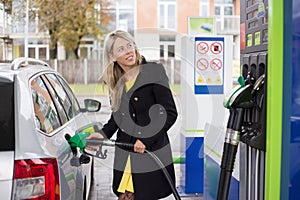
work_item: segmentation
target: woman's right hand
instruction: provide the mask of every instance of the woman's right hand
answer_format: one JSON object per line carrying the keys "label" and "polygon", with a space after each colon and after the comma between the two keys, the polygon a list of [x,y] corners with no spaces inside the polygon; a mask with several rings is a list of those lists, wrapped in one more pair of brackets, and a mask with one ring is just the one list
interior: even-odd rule
{"label": "woman's right hand", "polygon": [[142,143],[143,142],[138,139],[135,143],[134,146],[134,152],[140,153],[144,153],[144,152],[146,148],[146,146]]}
{"label": "woman's right hand", "polygon": [[[91,133],[87,138],[86,136],[86,140],[90,140],[94,139],[98,140],[97,139],[101,140],[99,139],[104,139],[104,137],[101,133],[95,132],[93,133]],[[88,145],[84,148],[86,148],[86,150],[93,151],[98,151],[99,145]]]}
{"label": "woman's right hand", "polygon": [[94,139],[104,139],[104,137],[101,133],[95,132],[93,133],[92,133],[87,137],[86,138],[87,140]]}

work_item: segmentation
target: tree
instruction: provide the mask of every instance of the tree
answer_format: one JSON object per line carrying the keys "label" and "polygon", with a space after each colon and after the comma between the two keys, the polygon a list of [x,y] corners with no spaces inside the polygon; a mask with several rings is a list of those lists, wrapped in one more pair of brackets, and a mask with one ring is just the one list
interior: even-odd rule
{"label": "tree", "polygon": [[81,40],[85,37],[93,37],[98,40],[107,32],[103,27],[108,24],[111,18],[108,13],[104,12],[105,8],[109,6],[109,3],[104,0],[32,0],[34,3],[34,5],[37,9],[37,13],[39,17],[39,26],[49,31],[50,39],[51,58],[57,58],[57,50],[58,42],[64,46],[66,51],[73,51],[77,59],[79,58],[78,51]]}
{"label": "tree", "polygon": [[57,50],[59,38],[58,36],[59,34],[60,28],[62,25],[61,21],[62,22],[61,18],[63,17],[62,13],[64,12],[64,1],[62,0],[54,0],[56,1],[48,0],[34,0],[33,6],[37,8],[37,13],[39,17],[39,25],[42,31],[43,30],[48,31],[50,38],[50,58],[57,58]]}
{"label": "tree", "polygon": [[11,12],[12,0],[0,0],[0,3],[2,3],[4,7],[6,12],[10,13]]}

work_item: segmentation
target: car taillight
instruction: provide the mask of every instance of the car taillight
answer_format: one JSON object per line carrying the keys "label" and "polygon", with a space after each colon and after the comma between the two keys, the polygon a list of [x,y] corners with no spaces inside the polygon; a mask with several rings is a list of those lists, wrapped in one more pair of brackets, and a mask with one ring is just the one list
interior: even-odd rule
{"label": "car taillight", "polygon": [[60,199],[59,176],[58,169],[58,165],[56,159],[52,158],[42,158],[40,159],[33,159],[19,160],[15,161],[14,182],[14,199],[21,199],[42,200],[56,200]]}

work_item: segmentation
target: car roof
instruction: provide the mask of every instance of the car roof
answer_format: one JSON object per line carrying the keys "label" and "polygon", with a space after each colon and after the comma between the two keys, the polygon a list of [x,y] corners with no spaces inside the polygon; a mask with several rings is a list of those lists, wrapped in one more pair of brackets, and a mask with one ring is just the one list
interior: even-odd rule
{"label": "car roof", "polygon": [[23,78],[27,78],[28,79],[34,75],[41,72],[46,71],[56,72],[48,65],[48,64],[43,61],[35,59],[22,57],[16,59],[11,62],[6,62],[0,63],[0,79],[4,79],[8,80],[13,81],[15,75],[20,76]]}
{"label": "car roof", "polygon": [[6,80],[11,81],[9,82],[13,81],[14,73],[14,72],[10,70],[9,65],[7,63],[3,64],[5,63],[0,63],[0,81],[2,82]]}

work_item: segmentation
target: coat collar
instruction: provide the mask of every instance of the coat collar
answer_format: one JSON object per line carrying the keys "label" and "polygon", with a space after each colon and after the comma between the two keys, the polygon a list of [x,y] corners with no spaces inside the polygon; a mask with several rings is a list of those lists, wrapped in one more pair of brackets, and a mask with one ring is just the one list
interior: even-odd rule
{"label": "coat collar", "polygon": [[133,92],[137,90],[139,88],[145,85],[156,83],[160,82],[159,81],[161,76],[160,71],[154,70],[157,69],[158,64],[153,62],[147,62],[144,58],[143,61],[140,67],[140,71],[133,86],[126,92],[125,91],[123,92],[130,96],[131,96]]}

